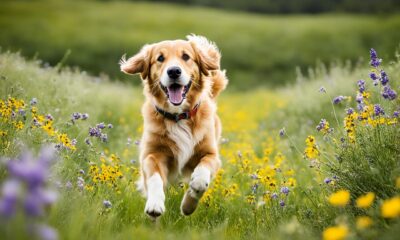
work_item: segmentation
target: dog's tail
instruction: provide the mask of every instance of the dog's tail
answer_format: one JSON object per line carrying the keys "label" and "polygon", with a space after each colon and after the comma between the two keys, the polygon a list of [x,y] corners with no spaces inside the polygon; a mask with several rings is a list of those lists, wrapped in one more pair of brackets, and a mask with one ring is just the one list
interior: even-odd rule
{"label": "dog's tail", "polygon": [[227,85],[229,80],[228,79],[226,76],[226,70],[214,70],[216,71],[211,71],[212,86],[211,87],[211,97],[214,99],[225,89]]}

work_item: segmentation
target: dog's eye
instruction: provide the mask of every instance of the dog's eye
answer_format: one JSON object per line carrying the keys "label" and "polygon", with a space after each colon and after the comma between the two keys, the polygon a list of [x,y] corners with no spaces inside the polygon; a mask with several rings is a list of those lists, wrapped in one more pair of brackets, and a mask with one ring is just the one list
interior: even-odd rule
{"label": "dog's eye", "polygon": [[165,58],[163,57],[165,56],[161,55],[157,58],[157,61],[162,62],[163,62]]}
{"label": "dog's eye", "polygon": [[190,58],[191,57],[187,54],[185,52],[182,56],[182,58],[184,61],[188,61]]}

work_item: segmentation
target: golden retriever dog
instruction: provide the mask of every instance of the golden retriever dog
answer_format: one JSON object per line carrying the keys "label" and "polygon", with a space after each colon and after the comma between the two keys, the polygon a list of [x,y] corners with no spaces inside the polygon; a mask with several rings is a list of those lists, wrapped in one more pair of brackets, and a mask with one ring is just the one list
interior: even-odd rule
{"label": "golden retriever dog", "polygon": [[220,52],[214,43],[201,36],[189,35],[186,40],[163,41],[158,43],[146,45],[135,55],[127,60],[123,56],[120,63],[121,71],[128,74],[140,74],[144,87],[145,102],[142,107],[142,113],[144,120],[144,129],[140,144],[141,177],[137,184],[139,189],[146,197],[145,211],[151,218],[157,218],[165,212],[165,198],[164,189],[169,181],[174,181],[180,174],[186,179],[190,179],[189,187],[182,200],[181,209],[182,214],[189,215],[194,212],[202,195],[207,189],[213,176],[221,165],[218,150],[218,144],[221,132],[221,125],[217,112],[216,99],[220,92],[225,89],[228,82],[224,71],[220,71]]}

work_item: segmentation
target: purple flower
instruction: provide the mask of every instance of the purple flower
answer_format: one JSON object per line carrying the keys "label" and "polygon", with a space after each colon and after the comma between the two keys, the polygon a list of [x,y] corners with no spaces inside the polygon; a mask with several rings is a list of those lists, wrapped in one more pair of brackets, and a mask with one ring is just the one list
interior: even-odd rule
{"label": "purple flower", "polygon": [[81,119],[84,120],[88,119],[89,118],[89,114],[88,113],[84,113],[81,115]]}
{"label": "purple flower", "polygon": [[77,144],[77,140],[76,139],[72,139],[71,141],[71,145],[75,146]]}
{"label": "purple flower", "polygon": [[325,129],[327,123],[326,119],[321,119],[321,120],[317,126],[316,127],[317,131],[322,131],[320,130]]}
{"label": "purple flower", "polygon": [[250,177],[251,179],[256,180],[258,179],[258,175],[256,174],[251,174]]}
{"label": "purple flower", "polygon": [[58,238],[58,234],[56,230],[46,225],[42,224],[35,226],[35,232],[39,239],[46,240],[57,240]]}
{"label": "purple flower", "polygon": [[101,135],[101,130],[99,128],[95,127],[90,127],[89,130],[89,135],[93,137],[95,136],[96,137],[100,137]]}
{"label": "purple flower", "polygon": [[67,189],[71,189],[73,186],[71,182],[69,181],[68,180],[65,184],[65,186]]}
{"label": "purple flower", "polygon": [[278,197],[277,193],[273,192],[275,193],[272,193],[271,198],[273,199],[277,199]]}
{"label": "purple flower", "polygon": [[283,129],[280,129],[279,134],[280,137],[283,137],[285,134],[285,128],[281,128]]}
{"label": "purple flower", "polygon": [[280,191],[282,191],[280,192],[286,195],[288,195],[290,191],[288,187],[284,186],[286,187],[282,187]]}
{"label": "purple flower", "polygon": [[79,175],[80,174],[84,175],[85,173],[86,172],[82,169],[80,169],[79,171]]}
{"label": "purple flower", "polygon": [[104,129],[105,128],[105,124],[103,122],[96,125],[96,127],[100,129]]}
{"label": "purple flower", "polygon": [[141,145],[140,144],[140,140],[135,140],[134,144],[137,146]]}
{"label": "purple flower", "polygon": [[399,118],[399,111],[394,111],[393,114],[393,116],[397,118],[398,116]]}
{"label": "purple flower", "polygon": [[36,98],[32,98],[30,101],[30,105],[32,106],[36,105],[38,101],[37,100]]}
{"label": "purple flower", "polygon": [[377,73],[371,72],[369,75],[370,78],[374,81],[376,81],[378,78],[379,77],[375,74]]}
{"label": "purple flower", "polygon": [[77,185],[80,190],[83,190],[85,185],[85,182],[83,178],[82,177],[78,177],[77,181]]}
{"label": "purple flower", "polygon": [[104,200],[103,202],[103,206],[106,208],[111,208],[112,206],[111,202],[108,200]]}
{"label": "purple flower", "polygon": [[20,182],[14,179],[10,179],[12,180],[7,180],[3,183],[2,190],[2,197],[0,201],[0,214],[7,217],[11,217],[15,213],[17,202],[17,200],[20,194],[21,189],[21,185]]}
{"label": "purple flower", "polygon": [[362,93],[365,91],[365,81],[363,80],[359,80],[357,83],[359,88],[359,92]]}
{"label": "purple flower", "polygon": [[383,99],[384,98],[389,100],[393,100],[397,97],[397,93],[393,90],[391,89],[389,85],[385,86],[382,92]]}
{"label": "purple flower", "polygon": [[370,64],[371,66],[376,68],[377,67],[379,66],[382,60],[383,59],[379,59],[377,56],[377,55],[376,51],[372,48],[370,50],[370,55],[371,59]]}
{"label": "purple flower", "polygon": [[51,121],[55,120],[54,119],[52,115],[51,114],[47,114],[46,116],[46,120],[47,119]]}
{"label": "purple flower", "polygon": [[324,183],[328,184],[332,182],[332,179],[328,178],[325,178],[324,181]]}
{"label": "purple flower", "polygon": [[21,116],[25,116],[26,115],[26,111],[23,109],[19,109],[18,112]]}
{"label": "purple flower", "polygon": [[354,109],[352,108],[348,108],[346,111],[348,116],[349,115],[350,115],[354,113]]}
{"label": "purple flower", "polygon": [[326,93],[326,90],[322,85],[319,90],[319,92],[324,93]]}
{"label": "purple flower", "polygon": [[333,101],[334,104],[339,104],[342,100],[343,102],[344,97],[345,96],[338,96],[334,98]]}
{"label": "purple flower", "polygon": [[111,123],[106,126],[110,129],[114,128],[113,127],[113,125]]}
{"label": "purple flower", "polygon": [[382,69],[381,72],[381,78],[380,80],[382,85],[384,86],[389,82],[389,78],[386,73],[386,71],[385,73]]}
{"label": "purple flower", "polygon": [[[37,158],[34,158],[30,152],[24,152],[19,158],[8,160],[7,165],[10,179],[5,181],[2,188],[2,196],[0,200],[0,214],[7,216],[12,216],[14,213],[17,206],[23,204],[25,214],[32,217],[41,216],[44,212],[44,207],[52,203],[56,200],[57,196],[55,192],[46,189],[46,180],[49,176],[50,163],[54,160],[54,150],[50,147],[43,147],[40,152]],[[27,186],[22,188],[23,185]],[[20,194],[23,190],[24,192]]]}
{"label": "purple flower", "polygon": [[102,133],[100,137],[101,141],[103,142],[107,142],[108,141],[108,137],[107,134],[103,133]]}
{"label": "purple flower", "polygon": [[92,144],[89,138],[85,138],[85,143],[90,146],[92,145]]}
{"label": "purple flower", "polygon": [[383,109],[379,104],[375,104],[374,107],[374,112],[375,116],[384,115],[385,113]]}
{"label": "purple flower", "polygon": [[81,118],[81,114],[78,112],[76,112],[72,114],[72,120],[79,120]]}
{"label": "purple flower", "polygon": [[280,200],[279,203],[280,206],[283,207],[285,206],[285,202],[282,200]]}

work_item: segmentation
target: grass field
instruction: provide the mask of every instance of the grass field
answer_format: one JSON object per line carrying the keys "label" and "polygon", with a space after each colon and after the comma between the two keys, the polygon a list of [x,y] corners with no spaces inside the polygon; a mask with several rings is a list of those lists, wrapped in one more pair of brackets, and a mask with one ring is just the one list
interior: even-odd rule
{"label": "grass field", "polygon": [[338,60],[350,60],[355,63],[359,58],[368,58],[367,52],[373,45],[387,61],[395,59],[392,54],[399,45],[400,33],[400,16],[395,14],[391,15],[362,15],[340,14],[273,16],[258,15],[201,8],[194,8],[176,5],[162,4],[137,3],[118,1],[90,1],[58,0],[36,1],[5,1],[1,2],[0,17],[0,46],[5,50],[21,51],[24,56],[35,56],[53,65],[60,62],[72,66],[77,66],[96,75],[103,72],[115,78],[126,79],[119,71],[115,64],[124,53],[134,54],[146,43],[169,39],[184,38],[187,34],[194,33],[206,36],[217,43],[223,54],[222,66],[228,69],[231,77],[231,88],[250,89],[257,85],[280,86],[295,80],[297,65],[306,76],[310,66],[314,66],[319,61],[329,63]]}
{"label": "grass field", "polygon": [[[3,215],[8,192],[4,186],[12,180],[15,169],[10,167],[27,147],[37,153],[43,145],[49,144],[57,149],[58,160],[54,162],[41,187],[58,193],[58,199],[40,214],[32,211],[42,205],[27,206],[31,180],[27,180],[27,189],[20,189],[14,217],[4,219],[0,227],[0,234],[7,239],[24,239],[30,236],[46,239],[54,239],[54,232],[43,226],[50,226],[57,231],[60,239],[196,239],[212,237],[235,239],[251,238],[290,239],[342,239],[395,239],[399,233],[399,175],[400,131],[398,119],[392,115],[399,107],[399,100],[387,101],[380,97],[380,87],[374,87],[368,77],[368,62],[361,63],[354,71],[348,66],[337,65],[328,71],[322,66],[314,70],[313,79],[299,78],[296,85],[276,90],[260,89],[248,92],[226,91],[219,100],[219,110],[224,130],[220,149],[223,166],[195,213],[189,217],[180,216],[179,205],[187,184],[175,183],[167,188],[166,212],[155,224],[143,214],[144,201],[132,183],[138,178],[137,148],[135,141],[140,138],[142,120],[139,110],[143,97],[139,88],[63,68],[40,67],[41,61],[26,61],[17,54],[3,52],[0,56],[1,121],[0,125],[2,165],[0,171],[3,187],[0,209]],[[362,100],[369,111],[354,111],[364,120],[348,119],[356,115],[346,114],[345,108],[355,107],[357,80],[361,78],[366,79],[366,92],[372,95]],[[389,64],[385,62],[384,67],[391,79],[390,86],[399,93],[400,61]],[[102,123],[114,125],[102,130],[109,137],[107,142],[88,136],[88,129]],[[374,199],[358,207],[356,199],[367,192],[374,192]],[[89,119],[71,121],[72,113],[89,113]],[[331,200],[329,196],[341,189],[351,192],[349,201],[345,192]],[[373,107],[378,102],[386,114],[375,116]],[[328,121],[319,132],[315,129],[323,117]],[[333,98],[340,95],[345,97],[340,104],[332,104]],[[21,169],[30,169],[28,164]],[[92,144],[85,143],[88,138]],[[322,85],[326,92],[320,90]]]}

